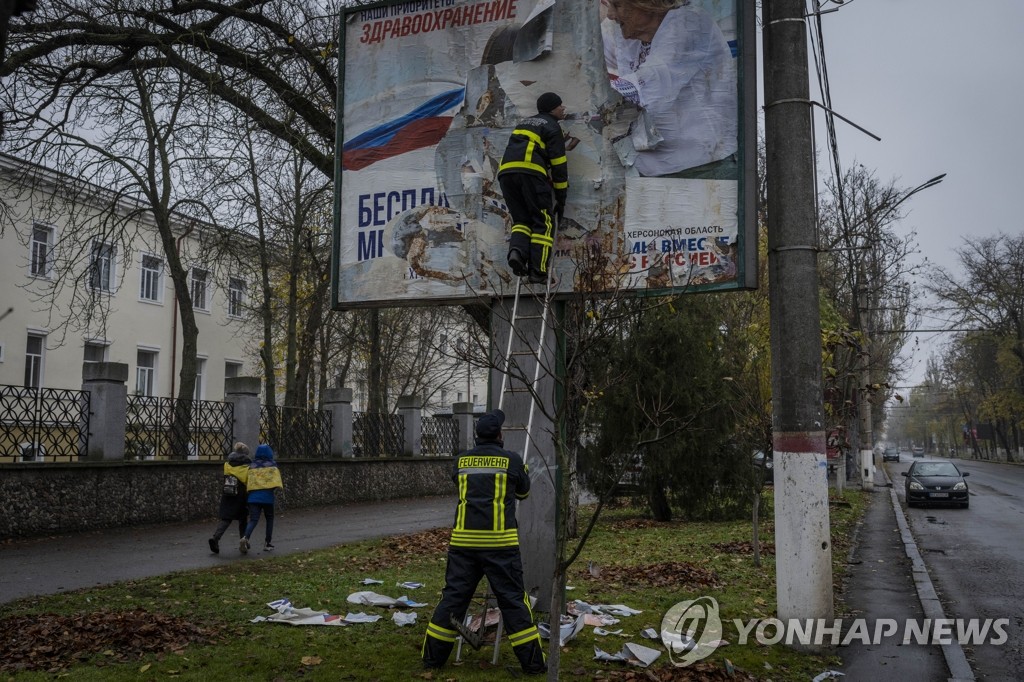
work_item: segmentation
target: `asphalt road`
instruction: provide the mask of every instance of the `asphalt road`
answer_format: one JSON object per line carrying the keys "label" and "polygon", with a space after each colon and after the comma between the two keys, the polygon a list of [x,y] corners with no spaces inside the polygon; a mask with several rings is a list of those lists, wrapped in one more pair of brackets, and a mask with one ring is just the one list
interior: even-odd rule
{"label": "asphalt road", "polygon": [[[205,568],[240,561],[253,561],[267,555],[262,552],[265,522],[262,518],[252,538],[252,548],[246,556],[240,555],[237,546],[237,526],[232,526],[222,539],[220,555],[209,552],[208,540],[217,524],[215,519],[202,523],[167,524],[121,529],[114,529],[0,544],[0,604],[24,597],[56,593],[186,570]],[[410,533],[451,525],[456,502],[455,497],[432,497],[303,509],[278,509],[275,520],[274,554],[289,554],[367,539]]]}
{"label": "asphalt road", "polygon": [[977,678],[987,680],[1024,680],[1024,521],[1024,466],[969,460],[952,459],[962,471],[969,472],[970,508],[965,510],[946,506],[906,508],[903,471],[908,470],[912,458],[904,452],[899,463],[887,464],[917,544],[945,610],[946,617],[951,619],[990,618],[1008,618],[1007,641],[1001,645],[962,646]]}

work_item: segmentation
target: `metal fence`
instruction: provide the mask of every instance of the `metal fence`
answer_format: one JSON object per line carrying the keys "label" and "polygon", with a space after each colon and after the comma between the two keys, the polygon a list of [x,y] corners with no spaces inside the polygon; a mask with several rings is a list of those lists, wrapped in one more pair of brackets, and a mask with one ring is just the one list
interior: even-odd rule
{"label": "metal fence", "polygon": [[356,412],[353,421],[353,450],[356,457],[372,457],[399,456],[403,454],[404,434],[404,419],[402,415]]}
{"label": "metal fence", "polygon": [[330,411],[320,410],[312,410],[263,405],[260,414],[260,442],[269,444],[278,459],[328,459],[331,453],[331,437],[332,419]]}
{"label": "metal fence", "polygon": [[196,401],[144,396],[129,396],[127,402],[126,439],[125,460],[216,460],[223,459],[232,446],[234,414],[232,402]]}
{"label": "metal fence", "polygon": [[0,463],[77,461],[84,458],[88,445],[90,409],[90,393],[79,390],[0,386]]}
{"label": "metal fence", "polygon": [[422,417],[422,454],[428,456],[445,456],[458,454],[459,446],[459,425],[456,419],[444,417]]}

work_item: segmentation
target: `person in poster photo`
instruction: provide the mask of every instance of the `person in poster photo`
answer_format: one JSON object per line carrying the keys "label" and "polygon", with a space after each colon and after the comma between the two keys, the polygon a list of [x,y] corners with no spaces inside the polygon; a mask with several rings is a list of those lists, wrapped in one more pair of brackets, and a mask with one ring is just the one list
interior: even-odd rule
{"label": "person in poster photo", "polygon": [[[624,98],[641,109],[643,113],[630,131],[637,151],[633,165],[641,176],[669,176],[716,179],[735,179],[737,175],[738,98],[735,61],[730,46],[714,18],[689,0],[602,0],[603,19],[602,30],[606,63],[612,87]],[[645,117],[654,134],[640,135]]]}

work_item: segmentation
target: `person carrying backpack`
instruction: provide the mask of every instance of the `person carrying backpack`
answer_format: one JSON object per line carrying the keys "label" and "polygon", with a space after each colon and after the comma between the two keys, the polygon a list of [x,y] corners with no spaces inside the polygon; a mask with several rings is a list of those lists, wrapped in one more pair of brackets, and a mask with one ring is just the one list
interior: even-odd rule
{"label": "person carrying backpack", "polygon": [[248,521],[247,490],[248,470],[251,463],[249,447],[244,443],[237,441],[223,466],[222,492],[219,510],[219,522],[212,537],[208,541],[210,549],[214,554],[219,554],[219,541],[233,521],[238,521],[240,538],[244,537]]}
{"label": "person carrying backpack", "polygon": [[249,469],[247,482],[248,492],[249,522],[239,542],[239,549],[244,554],[251,548],[250,539],[259,521],[262,512],[266,517],[265,543],[264,551],[273,551],[272,539],[274,520],[275,491],[283,488],[282,480],[277,464],[273,458],[273,451],[268,444],[260,444],[256,450],[254,460]]}

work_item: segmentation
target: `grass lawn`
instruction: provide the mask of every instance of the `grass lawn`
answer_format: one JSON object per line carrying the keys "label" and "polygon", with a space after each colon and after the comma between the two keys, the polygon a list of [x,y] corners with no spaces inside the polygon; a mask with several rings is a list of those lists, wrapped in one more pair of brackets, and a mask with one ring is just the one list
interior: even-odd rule
{"label": "grass lawn", "polygon": [[[443,583],[447,528],[424,533],[242,563],[236,566],[179,573],[47,597],[22,599],[4,606],[0,624],[0,680],[320,680],[498,680],[518,677],[518,665],[505,639],[497,669],[490,664],[492,648],[463,649],[463,662],[430,674],[420,669],[419,654],[426,624]],[[569,574],[567,600],[627,605],[644,612],[608,626],[632,637],[597,636],[589,626],[562,650],[561,680],[649,680],[716,679],[805,680],[838,664],[835,656],[800,653],[783,646],[738,645],[732,620],[774,616],[775,576],[772,523],[762,523],[762,563],[755,568],[750,550],[751,522],[657,524],[643,517],[639,509],[623,507],[605,511],[592,539]],[[643,628],[659,629],[663,615],[674,603],[706,595],[717,599],[728,645],[691,668],[674,668],[664,653],[648,671],[593,660],[595,646],[614,654],[627,642],[638,642],[663,651],[662,644],[638,637]],[[338,627],[301,627],[248,621],[272,614],[266,603],[286,596],[296,606],[342,614],[361,611],[385,615],[379,622]],[[833,532],[833,573],[837,588],[843,578],[852,531],[868,500],[860,490],[849,490],[829,507]],[[427,603],[414,626],[396,627],[389,611],[348,604],[345,597],[362,589]],[[412,592],[395,586],[402,581],[422,582],[426,587]],[[360,585],[367,576],[384,581],[382,585]],[[727,678],[727,666],[737,673]]]}

